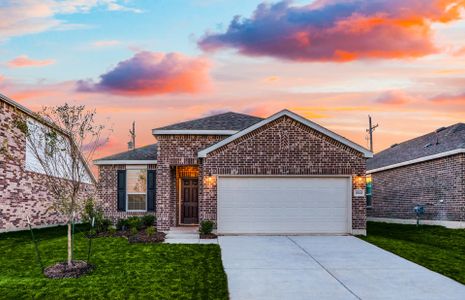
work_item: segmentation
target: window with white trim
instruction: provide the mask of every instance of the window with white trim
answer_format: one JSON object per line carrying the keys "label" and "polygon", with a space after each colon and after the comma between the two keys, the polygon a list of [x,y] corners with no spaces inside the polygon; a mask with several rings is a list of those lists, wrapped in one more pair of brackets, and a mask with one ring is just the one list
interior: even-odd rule
{"label": "window with white trim", "polygon": [[127,211],[147,211],[147,170],[143,169],[126,169],[127,195]]}

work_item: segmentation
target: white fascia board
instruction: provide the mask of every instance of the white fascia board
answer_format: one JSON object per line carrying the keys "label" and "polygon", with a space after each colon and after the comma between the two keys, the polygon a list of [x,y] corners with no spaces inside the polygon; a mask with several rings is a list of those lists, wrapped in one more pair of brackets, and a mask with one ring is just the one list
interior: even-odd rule
{"label": "white fascia board", "polygon": [[157,160],[96,160],[92,163],[94,163],[94,165],[142,165],[157,164]]}
{"label": "white fascia board", "polygon": [[426,156],[411,160],[382,167],[374,169],[368,170],[365,172],[368,174],[379,172],[391,169],[409,165],[427,161],[445,157],[454,155],[462,153],[465,153],[465,149],[456,149],[454,150],[448,151],[432,155]]}
{"label": "white fascia board", "polygon": [[229,137],[201,151],[199,151],[198,156],[200,158],[205,158],[207,154],[249,133],[279,118],[285,115],[331,138],[340,142],[345,145],[350,147],[364,154],[365,158],[369,158],[373,157],[373,153],[361,146],[319,125],[288,110],[283,110],[279,112]]}
{"label": "white fascia board", "polygon": [[239,131],[233,130],[163,130],[153,129],[152,132],[153,135],[232,135],[237,133]]}

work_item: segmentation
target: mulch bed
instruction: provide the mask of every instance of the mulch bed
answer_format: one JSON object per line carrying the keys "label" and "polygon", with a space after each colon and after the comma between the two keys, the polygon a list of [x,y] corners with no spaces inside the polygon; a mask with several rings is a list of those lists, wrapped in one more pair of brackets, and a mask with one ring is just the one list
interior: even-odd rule
{"label": "mulch bed", "polygon": [[118,231],[114,233],[106,232],[101,232],[91,235],[87,234],[88,238],[111,237],[120,237],[127,238],[130,243],[160,243],[164,241],[166,234],[163,232],[155,232],[150,236],[146,233],[146,229],[142,229],[135,234],[136,235],[132,234],[130,230],[124,230]]}
{"label": "mulch bed", "polygon": [[164,241],[165,239],[166,234],[163,232],[156,232],[149,236],[145,231],[139,231],[138,233],[134,235],[130,235],[128,238],[129,243],[160,243]]}
{"label": "mulch bed", "polygon": [[94,267],[92,264],[88,264],[87,262],[78,260],[72,262],[72,266],[68,266],[68,262],[61,262],[46,268],[44,271],[44,275],[49,278],[59,279],[64,278],[77,278],[86,274],[92,271]]}
{"label": "mulch bed", "polygon": [[212,233],[206,234],[201,234],[200,232],[199,237],[200,235],[200,239],[216,239],[217,237],[217,235]]}

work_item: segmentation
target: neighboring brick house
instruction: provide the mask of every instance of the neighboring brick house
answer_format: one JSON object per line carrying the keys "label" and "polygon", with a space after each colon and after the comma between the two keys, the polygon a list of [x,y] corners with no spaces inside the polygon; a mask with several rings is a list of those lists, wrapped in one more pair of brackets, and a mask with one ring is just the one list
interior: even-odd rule
{"label": "neighboring brick house", "polygon": [[94,161],[99,167],[99,194],[107,215],[117,217],[150,212],[156,213],[158,229],[166,231],[175,226],[195,225],[204,220],[216,221],[218,234],[244,234],[251,233],[282,234],[311,233],[366,234],[365,181],[365,158],[373,156],[368,150],[288,110],[284,110],[265,119],[231,112],[153,129],[157,144],[107,157]]}
{"label": "neighboring brick house", "polygon": [[374,155],[373,159],[368,160],[368,169],[372,182],[372,195],[368,205],[368,217],[372,220],[403,223],[412,223],[416,222],[415,206],[419,205],[425,207],[425,213],[421,218],[425,224],[435,224],[455,228],[465,228],[465,124],[460,123],[447,127],[443,127],[433,132],[393,146]]}
{"label": "neighboring brick house", "polygon": [[[27,228],[27,217],[28,215],[34,227],[45,227],[63,223],[64,219],[55,210],[51,209],[53,198],[46,186],[45,181],[45,174],[37,172],[37,168],[34,168],[35,160],[33,156],[27,150],[27,141],[25,133],[19,129],[17,120],[26,118],[33,119],[39,122],[34,113],[28,109],[5,96],[0,94],[0,232],[7,231],[21,230]],[[88,169],[89,178],[93,180],[92,172]],[[43,126],[48,126],[42,122]]]}

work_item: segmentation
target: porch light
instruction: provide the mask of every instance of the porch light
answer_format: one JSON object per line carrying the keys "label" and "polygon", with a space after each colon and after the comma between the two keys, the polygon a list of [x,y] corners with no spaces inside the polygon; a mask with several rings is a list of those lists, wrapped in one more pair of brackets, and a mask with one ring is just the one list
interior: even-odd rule
{"label": "porch light", "polygon": [[355,179],[356,183],[361,184],[363,183],[363,179],[364,179],[362,175],[361,174],[357,174],[355,177]]}

